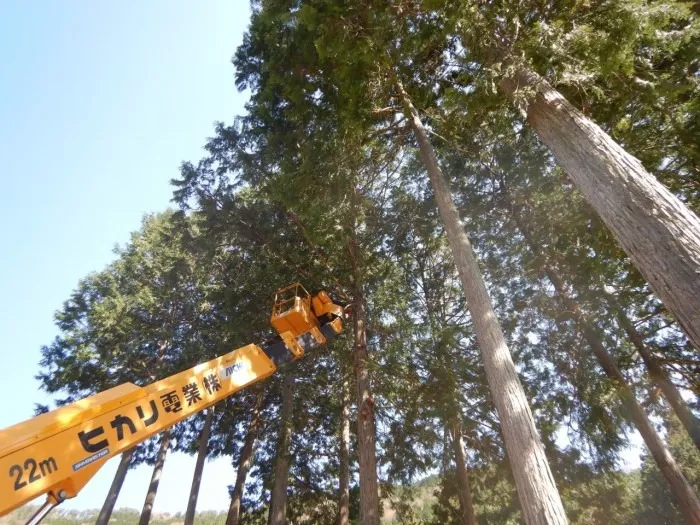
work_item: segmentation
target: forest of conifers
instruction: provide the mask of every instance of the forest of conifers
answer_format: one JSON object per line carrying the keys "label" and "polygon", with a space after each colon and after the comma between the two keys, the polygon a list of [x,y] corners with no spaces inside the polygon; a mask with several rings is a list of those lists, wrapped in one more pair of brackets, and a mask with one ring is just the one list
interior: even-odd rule
{"label": "forest of conifers", "polygon": [[[196,479],[205,457],[229,456],[238,474],[222,482],[232,493],[226,524],[301,523],[377,525],[387,514],[400,523],[657,524],[700,523],[700,353],[700,56],[700,2],[647,0],[272,0],[253,2],[250,27],[233,58],[236,86],[250,96],[244,114],[216,126],[203,159],[184,162],[173,182],[173,209],[150,215],[109,266],[84,278],[55,318],[61,334],[42,351],[40,383],[61,405],[127,381],[142,385],[268,336],[271,296],[279,287],[299,281],[309,290],[326,289],[352,306],[342,337],[272,377],[126,453],[97,523],[107,523],[128,467],[147,462],[158,475],[170,449],[198,455]],[[641,470],[623,473],[621,458],[636,431],[641,437]],[[151,484],[139,523],[149,522],[158,482]],[[429,509],[417,506],[425,478],[433,479]],[[192,523],[196,501],[195,489],[184,522]]]}

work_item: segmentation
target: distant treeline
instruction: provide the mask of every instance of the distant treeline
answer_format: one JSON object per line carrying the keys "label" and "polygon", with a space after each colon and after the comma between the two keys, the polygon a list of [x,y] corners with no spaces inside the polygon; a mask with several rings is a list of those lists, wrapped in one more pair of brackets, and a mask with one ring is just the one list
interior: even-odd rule
{"label": "distant treeline", "polygon": [[[62,510],[56,509],[41,523],[49,525],[64,525],[93,524],[96,520],[100,509],[80,510]],[[118,525],[129,525],[138,524],[140,512],[135,509],[124,508],[113,511],[109,524]],[[23,525],[30,516],[37,510],[38,506],[27,506],[16,510],[4,518],[0,518],[0,525]],[[209,525],[215,525],[224,524],[226,519],[226,512],[205,511],[197,513],[195,520],[196,524]],[[153,514],[150,523],[154,525],[173,525],[185,523],[183,513],[171,514],[167,513]]]}

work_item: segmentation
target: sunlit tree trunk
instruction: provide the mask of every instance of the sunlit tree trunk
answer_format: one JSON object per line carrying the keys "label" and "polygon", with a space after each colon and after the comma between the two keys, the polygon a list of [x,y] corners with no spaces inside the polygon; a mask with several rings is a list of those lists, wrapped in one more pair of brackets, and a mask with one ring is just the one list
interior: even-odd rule
{"label": "sunlit tree trunk", "polygon": [[130,465],[134,449],[132,448],[123,453],[116,473],[100,513],[96,521],[96,525],[107,525],[110,519]]}
{"label": "sunlit tree trunk", "polygon": [[139,525],[148,525],[157,493],[162,472],[169,446],[170,441],[171,429],[168,429],[161,433],[161,439],[159,448],[151,479],[139,521]]}
{"label": "sunlit tree trunk", "polygon": [[204,425],[200,437],[199,448],[195,467],[191,489],[184,521],[185,525],[193,525],[194,521],[197,502],[202,476],[205,460],[206,460],[209,438],[214,415],[214,408],[210,407],[207,411]]}
{"label": "sunlit tree trunk", "polygon": [[292,372],[288,371],[283,384],[282,406],[280,416],[280,435],[276,455],[273,482],[268,520],[268,525],[284,525],[286,521],[286,502],[290,462],[290,450],[293,427],[292,423],[295,379]]}
{"label": "sunlit tree trunk", "polygon": [[[698,273],[700,266],[700,219],[643,167],[637,159],[628,153],[595,123],[575,108],[557,91],[532,70],[521,70],[516,74],[501,81],[503,91],[518,101],[541,140],[551,149],[558,161],[605,223],[654,291],[678,321],[696,348],[700,349],[700,279]],[[521,97],[526,90],[534,90],[535,96]]]}
{"label": "sunlit tree trunk", "polygon": [[438,163],[432,144],[416,110],[398,79],[395,83],[407,119],[418,141],[422,161],[428,173],[462,285],[483,360],[489,388],[497,410],[525,521],[530,525],[559,524],[567,523],[567,518],[541,443],[530,408],[490,300],[485,284],[447,183]]}

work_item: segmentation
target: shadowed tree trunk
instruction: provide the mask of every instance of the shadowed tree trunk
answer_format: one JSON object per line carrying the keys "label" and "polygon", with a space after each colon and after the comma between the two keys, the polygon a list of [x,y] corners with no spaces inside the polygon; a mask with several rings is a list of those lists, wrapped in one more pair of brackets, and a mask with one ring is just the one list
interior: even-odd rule
{"label": "shadowed tree trunk", "polygon": [[290,462],[290,449],[293,429],[292,424],[295,380],[292,371],[287,371],[283,387],[282,406],[280,416],[280,435],[276,455],[273,482],[268,520],[268,525],[284,525],[286,521],[286,501]]}
{"label": "shadowed tree trunk", "polygon": [[191,489],[184,521],[185,525],[193,525],[194,521],[197,502],[202,476],[203,469],[206,457],[210,433],[214,415],[214,408],[212,405],[207,411],[205,422],[200,437],[199,448],[195,467]]}
{"label": "shadowed tree trunk", "polygon": [[139,525],[148,525],[157,493],[161,475],[168,450],[170,441],[171,429],[168,429],[161,433],[161,440],[151,479],[139,521]]}
{"label": "shadowed tree trunk", "polygon": [[669,405],[681,422],[698,449],[700,450],[700,422],[691,411],[677,388],[672,382],[666,371],[658,361],[640,333],[636,329],[615,298],[610,294],[605,293],[609,303],[615,311],[621,326],[624,330],[645,364],[649,376],[663,393]]}
{"label": "shadowed tree trunk", "polygon": [[[563,280],[557,271],[547,263],[541,261],[541,267],[553,285],[558,295],[577,324],[581,333],[586,340],[607,376],[617,387],[618,392],[626,406],[637,429],[643,438],[659,469],[668,483],[669,487],[688,523],[693,524],[700,524],[700,502],[681,470],[668,451],[665,445],[651,424],[614,359],[604,346],[597,329],[580,308],[567,291]],[[517,212],[513,210],[512,217],[534,255],[544,253],[542,247],[537,245],[531,236],[526,223],[522,220]]]}
{"label": "shadowed tree trunk", "polygon": [[[155,499],[164,462],[166,457],[169,444],[171,430],[168,429],[161,434],[161,443],[157,457],[148,491],[144,503],[139,521],[139,525],[146,525],[149,523],[154,501]],[[162,361],[168,347],[170,341],[167,339],[160,342],[151,371],[150,378],[151,382],[156,381],[156,376],[155,372]],[[175,305],[173,304],[170,311],[171,318],[173,316]]]}
{"label": "shadowed tree trunk", "polygon": [[637,159],[628,153],[597,125],[574,107],[535,72],[521,69],[516,75],[502,80],[500,84],[505,93],[520,102],[520,88],[534,89],[536,95],[528,99],[524,109],[528,120],[542,141],[547,145],[590,204],[597,212],[654,291],[683,328],[696,348],[700,348],[700,279],[697,272],[700,267],[700,219],[643,167]]}
{"label": "shadowed tree trunk", "polygon": [[565,524],[567,520],[561,500],[553,479],[533,417],[500,326],[493,310],[485,284],[447,183],[439,166],[431,142],[415,108],[400,82],[396,79],[395,83],[407,119],[418,141],[422,161],[428,173],[462,285],[478,342],[491,394],[498,412],[505,443],[525,521],[530,525]]}
{"label": "shadowed tree trunk", "polygon": [[445,478],[449,470],[450,464],[450,458],[449,447],[450,439],[449,437],[450,431],[447,424],[443,428],[443,442],[442,465],[442,477]]}
{"label": "shadowed tree trunk", "polygon": [[241,451],[235,484],[226,523],[226,525],[238,525],[241,512],[241,501],[246,480],[252,461],[257,436],[257,432],[261,422],[261,407],[263,399],[263,391],[261,387],[255,401],[250,420],[246,433],[243,449]]}
{"label": "shadowed tree trunk", "polygon": [[379,500],[376,453],[376,430],[374,404],[371,388],[370,361],[367,348],[366,303],[363,288],[363,266],[362,253],[357,244],[357,194],[354,193],[352,203],[352,222],[350,226],[352,237],[347,245],[352,275],[352,304],[354,372],[356,385],[357,420],[357,440],[359,472],[360,504],[360,525],[379,525]]}
{"label": "shadowed tree trunk", "polygon": [[133,448],[122,453],[121,459],[103,506],[96,521],[96,525],[107,525],[110,519],[127,473],[134,450]]}
{"label": "shadowed tree trunk", "polygon": [[353,292],[353,308],[352,315],[353,319],[355,372],[357,387],[358,420],[357,427],[360,494],[360,521],[362,525],[379,525],[379,504],[376,453],[376,434],[374,410],[374,400],[372,396],[370,374],[368,367],[365,302],[364,295],[360,287],[356,286]]}
{"label": "shadowed tree trunk", "polygon": [[469,482],[468,472],[464,450],[464,443],[462,433],[461,424],[457,422],[453,425],[452,432],[452,438],[455,457],[458,488],[458,493],[460,505],[460,518],[462,525],[476,525],[476,520]]}
{"label": "shadowed tree trunk", "polygon": [[340,434],[339,453],[339,516],[338,521],[339,525],[349,525],[349,480],[350,482],[349,459],[350,426],[349,413],[349,388],[348,381],[345,377],[341,386]]}

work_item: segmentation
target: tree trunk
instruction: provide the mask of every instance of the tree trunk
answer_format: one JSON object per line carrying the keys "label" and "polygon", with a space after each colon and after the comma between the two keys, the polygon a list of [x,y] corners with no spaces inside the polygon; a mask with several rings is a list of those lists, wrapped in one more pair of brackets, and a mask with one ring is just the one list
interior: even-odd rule
{"label": "tree trunk", "polygon": [[162,432],[160,445],[150,484],[144,503],[141,515],[139,521],[139,525],[148,525],[151,515],[160,480],[170,441],[171,430],[170,428]]}
{"label": "tree trunk", "polygon": [[230,506],[226,522],[226,525],[238,525],[241,511],[241,502],[246,479],[251,465],[257,436],[257,432],[261,421],[261,407],[263,399],[263,391],[261,387],[257,395],[255,403],[252,411],[250,422],[247,429],[243,448],[240,456],[238,469]]}
{"label": "tree trunk", "polygon": [[529,99],[526,109],[528,122],[532,125],[541,140],[548,145],[559,162],[606,224],[654,291],[676,318],[696,348],[700,347],[700,219],[654,177],[648,173],[637,159],[628,153],[598,126],[574,107],[557,91],[533,71],[520,70],[515,76],[503,79],[500,84],[505,93],[518,100],[520,87],[536,88],[536,96]]}
{"label": "tree trunk", "polygon": [[356,205],[357,197],[355,192],[352,203],[352,237],[347,246],[352,272],[352,305],[353,335],[354,339],[353,350],[358,416],[357,429],[360,497],[360,525],[379,525],[379,498],[376,453],[376,430],[374,408],[374,401],[371,390],[370,362],[367,349],[366,316],[366,302],[363,290],[363,280],[362,253],[358,251],[356,235],[358,230]]}
{"label": "tree trunk", "polygon": [[365,301],[363,292],[356,287],[353,300],[353,319],[355,370],[357,388],[358,424],[357,428],[360,494],[360,525],[379,525],[379,502],[376,453],[376,434],[374,410],[374,400],[371,393],[371,386],[370,373],[368,367],[369,360],[367,350]]}
{"label": "tree trunk", "polygon": [[284,525],[286,521],[286,501],[290,462],[289,455],[293,429],[292,424],[295,380],[293,374],[288,371],[284,381],[282,407],[280,417],[280,436],[276,456],[273,482],[268,520],[268,525]]}
{"label": "tree trunk", "polygon": [[606,293],[609,304],[615,310],[621,326],[625,331],[645,364],[648,374],[651,379],[663,393],[669,405],[683,425],[696,446],[700,451],[700,422],[691,411],[677,388],[672,382],[663,366],[659,363],[645,342],[642,336],[636,329],[614,297]]}
{"label": "tree trunk", "polygon": [[445,478],[449,470],[450,464],[449,441],[449,435],[450,431],[447,424],[443,428],[443,442],[442,465],[442,477]]}
{"label": "tree trunk", "polygon": [[487,380],[499,417],[507,451],[525,520],[529,525],[550,524],[566,524],[567,520],[561,500],[553,479],[533,417],[500,326],[493,310],[485,284],[447,183],[438,164],[431,142],[415,108],[399,82],[395,81],[404,109],[404,114],[411,126],[419,143],[421,157],[429,175],[465,295],[484,364]]}
{"label": "tree trunk", "polygon": [[[595,326],[589,321],[578,305],[567,292],[563,280],[557,271],[545,262],[542,267],[562,301],[576,322],[581,333],[585,338],[606,374],[616,385],[620,395],[631,415],[631,418],[656,462],[657,466],[668,483],[686,519],[689,524],[700,524],[700,502],[677,464],[669,453],[665,445],[651,424],[642,408],[639,404],[632,389],[618,367],[616,362],[604,346]],[[544,251],[533,240],[526,225],[514,210],[513,218],[533,253],[540,254]]]}
{"label": "tree trunk", "polygon": [[207,454],[207,450],[211,427],[213,422],[214,412],[214,408],[210,407],[207,411],[205,422],[200,437],[199,448],[194,472],[190,495],[184,521],[184,525],[193,525],[194,521],[197,502],[202,476],[203,468]]}
{"label": "tree trunk", "polygon": [[455,456],[458,491],[460,506],[460,520],[462,525],[476,525],[476,517],[474,511],[465,456],[464,451],[464,444],[462,434],[461,424],[457,421],[453,427],[452,438]]}
{"label": "tree trunk", "polygon": [[134,450],[134,447],[123,453],[116,473],[100,513],[96,521],[96,525],[107,525],[109,522],[128,470]]}
{"label": "tree trunk", "polygon": [[339,525],[349,525],[349,483],[350,479],[349,462],[350,427],[349,410],[349,389],[348,380],[344,377],[341,389],[340,433],[339,454],[339,516],[338,521]]}

